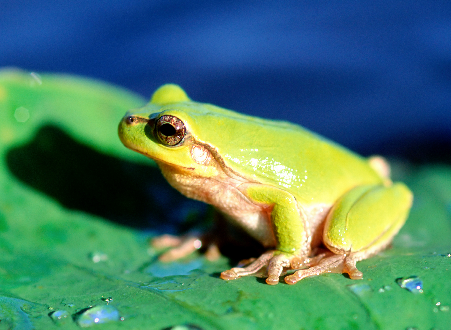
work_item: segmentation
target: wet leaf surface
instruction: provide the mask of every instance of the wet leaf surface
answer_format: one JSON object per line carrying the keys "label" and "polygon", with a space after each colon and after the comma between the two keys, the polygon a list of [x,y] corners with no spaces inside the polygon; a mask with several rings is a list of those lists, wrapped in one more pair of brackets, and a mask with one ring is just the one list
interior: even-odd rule
{"label": "wet leaf surface", "polygon": [[[192,329],[404,329],[411,327],[422,329],[447,329],[451,321],[451,285],[449,280],[451,264],[451,166],[442,164],[416,167],[399,164],[395,169],[415,192],[415,202],[409,220],[394,241],[392,247],[377,256],[359,263],[365,279],[355,282],[340,274],[330,274],[304,280],[293,286],[281,283],[273,288],[254,276],[229,282],[219,279],[219,273],[234,263],[225,257],[216,262],[209,262],[200,254],[168,265],[157,261],[157,251],[149,248],[148,241],[152,233],[175,232],[185,219],[205,217],[205,208],[184,198],[170,188],[151,161],[124,148],[117,137],[116,126],[126,110],[144,104],[145,100],[129,92],[102,83],[75,77],[56,75],[35,76],[19,71],[0,71],[0,326],[10,329],[48,329],[57,328],[78,329],[82,324],[107,329],[167,329],[180,324]],[[414,276],[422,282],[422,293],[414,293],[399,284],[405,279]],[[110,322],[101,325],[95,322],[97,316]]]}

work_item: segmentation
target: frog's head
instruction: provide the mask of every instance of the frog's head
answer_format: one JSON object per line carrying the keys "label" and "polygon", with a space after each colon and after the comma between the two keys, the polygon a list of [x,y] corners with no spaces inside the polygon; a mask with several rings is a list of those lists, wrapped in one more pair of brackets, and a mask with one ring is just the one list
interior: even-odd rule
{"label": "frog's head", "polygon": [[168,84],[159,88],[153,95],[149,104],[139,109],[127,113],[119,124],[119,137],[125,146],[154,160],[158,163],[168,165],[179,170],[187,171],[205,177],[217,175],[217,163],[214,159],[215,149],[206,143],[197,139],[198,124],[195,117],[203,116],[207,111],[202,103],[192,102],[183,89],[176,85]]}

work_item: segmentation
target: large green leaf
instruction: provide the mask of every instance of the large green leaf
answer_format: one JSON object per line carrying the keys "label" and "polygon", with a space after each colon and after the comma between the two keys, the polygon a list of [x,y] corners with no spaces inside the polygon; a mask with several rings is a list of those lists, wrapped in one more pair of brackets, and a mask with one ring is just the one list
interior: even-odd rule
{"label": "large green leaf", "polygon": [[[230,261],[223,256],[218,262],[209,262],[200,254],[182,261],[165,264],[156,261],[157,252],[148,246],[149,231],[142,230],[147,227],[160,232],[170,229],[185,218],[201,218],[202,211],[168,187],[152,162],[124,148],[117,138],[116,126],[126,110],[146,103],[141,97],[104,83],[63,75],[38,75],[15,70],[0,71],[0,329],[51,329],[60,326],[75,329],[94,319],[97,312],[112,319],[107,325],[95,324],[99,328],[117,329],[162,329],[176,325],[191,324],[204,329],[380,329],[449,329],[451,322],[451,276],[451,167],[443,165],[416,169],[396,168],[415,193],[415,202],[409,220],[387,251],[358,264],[364,275],[364,280],[353,281],[340,274],[330,274],[306,279],[293,286],[282,283],[274,287],[265,284],[261,279],[250,277],[228,282],[219,279],[218,273],[230,266]],[[397,279],[416,276],[423,282],[423,293],[414,293],[397,284]],[[90,305],[98,308],[85,311]]]}

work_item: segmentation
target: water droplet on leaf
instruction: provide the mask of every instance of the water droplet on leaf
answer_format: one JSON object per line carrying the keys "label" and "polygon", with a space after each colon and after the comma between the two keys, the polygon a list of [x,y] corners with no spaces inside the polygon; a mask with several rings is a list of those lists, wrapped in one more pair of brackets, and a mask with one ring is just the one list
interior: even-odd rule
{"label": "water droplet on leaf", "polygon": [[113,301],[113,297],[106,297],[108,298],[102,297],[101,300],[106,302],[108,304]]}
{"label": "water droplet on leaf", "polygon": [[69,317],[69,313],[67,311],[63,310],[57,310],[50,313],[49,314],[50,318],[55,322],[60,322],[68,318]]}
{"label": "water droplet on leaf", "polygon": [[392,289],[390,286],[386,285],[385,285],[379,289],[378,292],[382,293],[388,291]]}
{"label": "water droplet on leaf", "polygon": [[450,306],[445,306],[443,305],[439,307],[439,310],[443,312],[448,312],[450,308],[448,307]]}
{"label": "water droplet on leaf", "polygon": [[413,293],[423,293],[423,283],[421,279],[419,277],[415,276],[410,276],[412,277],[402,278],[398,278],[396,281],[399,286]]}
{"label": "water droplet on leaf", "polygon": [[104,262],[108,260],[108,255],[102,252],[98,251],[97,251],[90,254],[89,257],[94,263]]}
{"label": "water droplet on leaf", "polygon": [[374,291],[372,289],[368,284],[351,284],[353,285],[349,285],[348,287],[352,292],[358,296],[364,296]]}
{"label": "water droplet on leaf", "polygon": [[163,329],[164,330],[203,330],[202,328],[196,325],[190,324],[185,324],[181,325],[177,325]]}
{"label": "water droplet on leaf", "polygon": [[30,113],[28,109],[24,107],[21,106],[16,109],[14,113],[14,116],[17,122],[25,123],[30,117]]}
{"label": "water droplet on leaf", "polygon": [[106,323],[116,321],[120,321],[121,319],[119,312],[116,308],[111,305],[102,305],[100,306],[96,306],[91,308],[85,309],[75,315],[75,320],[77,324],[81,327],[90,327],[96,324]]}

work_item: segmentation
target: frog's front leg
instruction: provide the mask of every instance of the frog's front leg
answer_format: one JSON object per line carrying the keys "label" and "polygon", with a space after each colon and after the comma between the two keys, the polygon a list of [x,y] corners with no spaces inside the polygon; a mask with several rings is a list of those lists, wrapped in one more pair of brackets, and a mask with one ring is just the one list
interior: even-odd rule
{"label": "frog's front leg", "polygon": [[356,262],[364,259],[384,249],[392,240],[394,236],[404,224],[411,206],[413,197],[409,189],[403,183],[397,183],[387,187],[382,185],[370,185],[355,187],[338,200],[328,214],[323,233],[323,243],[334,254],[321,260],[317,265],[307,269],[299,270],[285,278],[286,283],[293,284],[304,278],[329,272],[339,272],[348,273],[351,279],[359,279],[363,276],[356,266]]}
{"label": "frog's front leg", "polygon": [[181,259],[201,249],[206,259],[210,261],[215,261],[219,259],[221,255],[219,248],[219,241],[215,240],[209,234],[199,235],[193,233],[181,236],[170,235],[166,234],[153,238],[151,242],[151,246],[157,249],[169,249],[158,257],[158,259],[163,262],[169,262]]}
{"label": "frog's front leg", "polygon": [[286,191],[274,187],[258,184],[248,184],[241,187],[243,192],[254,202],[259,204],[270,213],[271,221],[277,242],[276,250],[268,251],[254,261],[248,266],[241,268],[233,268],[221,274],[221,278],[228,280],[235,279],[244,276],[255,274],[263,268],[267,266],[267,277],[266,282],[273,285],[279,283],[279,278],[285,268],[291,268],[292,261],[298,265],[306,260],[310,252],[309,232],[303,211],[299,209],[298,204],[294,196]]}

